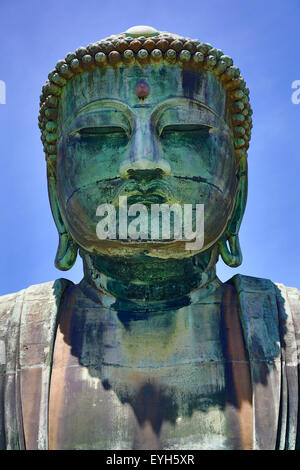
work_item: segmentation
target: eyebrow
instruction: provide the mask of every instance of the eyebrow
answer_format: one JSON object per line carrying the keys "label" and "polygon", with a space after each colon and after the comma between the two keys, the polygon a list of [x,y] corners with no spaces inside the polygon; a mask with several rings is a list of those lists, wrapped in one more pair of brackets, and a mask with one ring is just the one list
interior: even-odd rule
{"label": "eyebrow", "polygon": [[191,99],[180,96],[176,97],[177,96],[172,96],[172,98],[170,98],[161,103],[158,104],[153,111],[152,116],[156,116],[158,119],[164,111],[169,108],[174,107],[178,107],[182,104],[192,103],[197,105],[199,108],[203,108],[215,115],[218,119],[222,118],[211,108],[207,105],[195,99]]}
{"label": "eyebrow", "polygon": [[128,105],[118,100],[110,99],[106,99],[96,100],[89,103],[80,109],[75,113],[66,121],[65,126],[68,127],[72,121],[79,117],[80,115],[93,110],[96,112],[102,109],[109,109],[113,108],[118,111],[122,112],[124,114],[128,117],[133,118],[133,114],[131,109]]}
{"label": "eyebrow", "polygon": [[99,109],[100,108],[105,108],[112,107],[118,110],[131,112],[130,107],[123,102],[118,100],[110,99],[100,99],[102,100],[97,100],[86,105],[82,108],[76,113],[76,117],[80,114],[95,108]]}
{"label": "eyebrow", "polygon": [[177,105],[178,107],[178,100],[179,100],[186,103],[194,103],[207,110],[213,113],[216,117],[220,118],[220,116],[211,108],[207,105],[195,99],[190,99],[185,97],[179,96],[177,97],[173,95],[172,97],[168,98],[162,103],[138,103],[130,107],[134,109],[139,108],[148,108],[155,107],[153,113],[157,111],[161,108],[163,107],[162,112],[166,109],[167,109],[172,106],[172,102],[176,100]]}

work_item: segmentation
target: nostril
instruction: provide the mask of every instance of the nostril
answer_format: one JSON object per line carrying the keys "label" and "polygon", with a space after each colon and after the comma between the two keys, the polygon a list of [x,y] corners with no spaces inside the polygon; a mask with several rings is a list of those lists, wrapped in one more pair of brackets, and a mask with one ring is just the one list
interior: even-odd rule
{"label": "nostril", "polygon": [[145,178],[149,177],[154,178],[162,178],[171,175],[171,169],[169,164],[167,161],[160,159],[159,161],[155,162],[145,159],[139,159],[133,162],[129,160],[124,161],[120,166],[119,173],[122,178],[135,178],[140,176]]}
{"label": "nostril", "polygon": [[144,180],[148,181],[154,179],[158,179],[163,178],[164,174],[162,169],[160,168],[155,168],[150,170],[132,169],[132,168],[127,170],[127,174],[129,179],[140,180]]}

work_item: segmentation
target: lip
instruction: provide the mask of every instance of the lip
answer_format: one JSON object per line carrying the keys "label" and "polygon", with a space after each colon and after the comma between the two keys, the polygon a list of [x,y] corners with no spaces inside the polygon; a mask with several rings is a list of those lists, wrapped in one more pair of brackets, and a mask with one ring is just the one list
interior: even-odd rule
{"label": "lip", "polygon": [[139,194],[135,194],[128,196],[127,201],[128,204],[136,204],[140,203],[149,204],[162,204],[167,202],[167,198],[159,194],[151,193],[137,193]]}
{"label": "lip", "polygon": [[178,202],[173,192],[166,183],[156,181],[146,185],[144,184],[143,186],[137,183],[133,183],[131,182],[126,184],[121,187],[118,193],[115,197],[113,203],[117,206],[119,201],[119,197],[123,196],[127,196],[127,203],[133,204],[137,203],[152,204],[161,204],[165,203],[172,204]]}

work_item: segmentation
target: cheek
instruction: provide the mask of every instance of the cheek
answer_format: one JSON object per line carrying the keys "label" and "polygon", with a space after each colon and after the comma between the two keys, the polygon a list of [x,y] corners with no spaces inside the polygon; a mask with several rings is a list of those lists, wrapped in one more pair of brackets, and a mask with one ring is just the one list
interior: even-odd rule
{"label": "cheek", "polygon": [[221,235],[226,227],[232,211],[234,202],[234,198],[232,193],[228,191],[227,193],[221,193],[217,190],[213,188],[210,188],[208,196],[204,202],[204,211],[205,217],[204,222],[205,244],[206,246],[210,245],[218,239]]}
{"label": "cheek", "polygon": [[110,136],[110,139],[104,138],[89,139],[77,138],[74,136],[66,139],[60,143],[58,151],[57,172],[59,190],[64,200],[68,200],[73,193],[80,188],[95,184],[104,180],[111,180],[119,176],[119,167],[126,155],[127,149],[127,141],[121,136]]}
{"label": "cheek", "polygon": [[96,192],[89,190],[90,191],[78,190],[70,198],[64,206],[63,211],[67,226],[74,239],[82,245],[85,246],[91,246],[96,240],[96,227],[97,221],[96,212],[97,208],[100,203],[99,196]]}
{"label": "cheek", "polygon": [[161,144],[163,156],[170,164],[173,176],[195,177],[196,176],[204,178],[212,182],[223,188],[227,185],[235,166],[234,163],[233,137],[222,129],[215,132],[202,134],[197,132],[188,134],[183,132],[171,133],[161,140]]}
{"label": "cheek", "polygon": [[234,148],[232,135],[225,132],[219,132],[215,135],[212,134],[210,151],[211,157],[211,168],[210,166],[211,181],[221,189],[226,194],[229,190],[233,195],[235,192],[236,176],[235,161]]}
{"label": "cheek", "polygon": [[212,184],[203,182],[195,183],[182,179],[182,180],[175,178],[173,188],[176,195],[182,206],[185,204],[191,204],[195,210],[197,204],[204,204],[204,223],[205,247],[209,246],[218,239],[223,232],[229,219],[233,208],[235,191],[234,180],[228,186],[227,190],[224,191]]}
{"label": "cheek", "polygon": [[59,196],[59,204],[68,229],[76,241],[81,245],[89,248],[98,244],[99,240],[96,235],[96,226],[99,221],[99,217],[95,215],[99,204],[111,203],[116,197],[120,189],[120,180],[116,180],[109,183],[101,181],[80,187],[74,190],[69,197],[65,197],[63,189],[59,183],[57,187],[57,192]]}
{"label": "cheek", "polygon": [[217,135],[211,137],[210,144],[210,165],[208,169],[208,178],[210,183],[209,190],[206,194],[206,200],[204,201],[205,219],[205,244],[209,245],[216,241],[224,231],[232,212],[234,204],[237,180],[236,178],[234,150],[231,136],[221,132]]}
{"label": "cheek", "polygon": [[[205,217],[204,221],[205,243],[206,248],[216,241],[224,231],[232,212],[234,204],[237,180],[236,181],[234,151],[231,135],[224,132],[210,135],[206,141],[198,141],[198,147],[191,143],[186,147],[181,149],[182,155],[185,151],[186,158],[180,169],[180,173],[176,175],[176,171],[173,170],[173,174],[178,178],[173,178],[173,182],[176,187],[176,193],[181,203],[197,204],[204,204],[204,213]],[[174,160],[178,161],[180,154],[179,149],[177,154],[173,154]],[[199,177],[199,182],[195,183],[190,180]]]}

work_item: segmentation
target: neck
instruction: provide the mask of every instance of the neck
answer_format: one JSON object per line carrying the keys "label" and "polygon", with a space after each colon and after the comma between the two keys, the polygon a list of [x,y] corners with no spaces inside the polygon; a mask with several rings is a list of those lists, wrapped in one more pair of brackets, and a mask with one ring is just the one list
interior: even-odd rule
{"label": "neck", "polygon": [[151,304],[157,304],[157,302],[172,302],[176,305],[181,305],[180,299],[191,297],[195,290],[203,296],[210,294],[220,283],[216,276],[216,267],[217,256],[216,249],[212,248],[203,253],[182,260],[174,259],[158,259],[143,255],[131,258],[91,255],[85,252],[81,253],[84,265],[85,280],[93,288],[112,296],[121,302],[132,302],[149,308]]}

